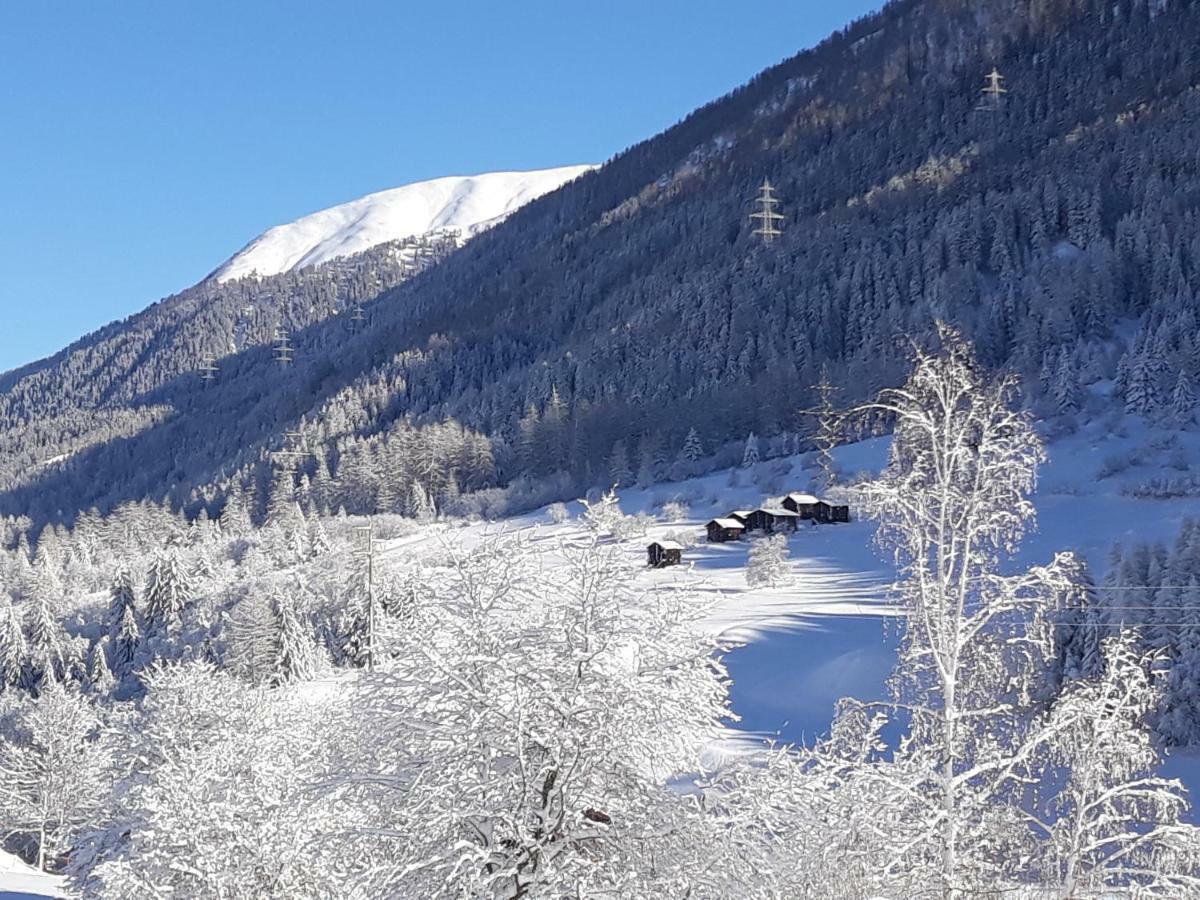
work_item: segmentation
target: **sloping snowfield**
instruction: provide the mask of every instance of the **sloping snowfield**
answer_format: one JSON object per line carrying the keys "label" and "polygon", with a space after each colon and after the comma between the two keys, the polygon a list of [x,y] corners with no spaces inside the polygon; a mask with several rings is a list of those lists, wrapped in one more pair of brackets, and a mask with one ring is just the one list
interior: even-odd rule
{"label": "sloping snowfield", "polygon": [[375,193],[314,213],[267,230],[217,269],[214,276],[219,283],[253,274],[268,276],[359,253],[378,244],[453,229],[466,239],[501,220],[521,206],[557,188],[594,167],[585,165],[520,172],[499,172],[470,176],[453,176],[418,182]]}

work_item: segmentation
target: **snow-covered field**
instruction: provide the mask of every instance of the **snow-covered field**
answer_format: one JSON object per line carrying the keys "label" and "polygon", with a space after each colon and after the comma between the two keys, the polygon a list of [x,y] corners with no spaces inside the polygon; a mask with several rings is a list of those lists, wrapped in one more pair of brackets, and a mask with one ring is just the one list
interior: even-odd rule
{"label": "snow-covered field", "polygon": [[453,229],[466,239],[493,225],[523,205],[555,189],[595,167],[586,165],[520,172],[499,172],[468,176],[453,176],[418,182],[379,192],[304,216],[298,220],[268,229],[216,270],[213,277],[222,282],[253,274],[269,276],[359,253],[382,243]]}
{"label": "snow-covered field", "polygon": [[[808,488],[811,475],[804,457],[762,462],[757,472],[738,470],[733,485],[729,469],[683,482],[620,490],[620,505],[625,514],[658,513],[664,503],[679,499],[688,505],[688,519],[670,524],[658,519],[643,536],[625,542],[631,560],[643,566],[648,541],[685,533],[696,540],[684,553],[684,566],[644,571],[643,578],[713,597],[710,628],[741,643],[727,657],[739,733],[794,742],[825,733],[838,698],[882,699],[895,657],[896,633],[885,598],[894,569],[873,545],[874,526],[870,522],[804,527],[789,538],[789,572],[786,583],[774,588],[749,588],[744,572],[749,542],[707,544],[702,526],[711,518],[762,504],[766,496]],[[1038,527],[1023,543],[1018,561],[1024,564],[1045,563],[1060,549],[1083,554],[1098,578],[1103,575],[1112,542],[1173,541],[1184,518],[1200,516],[1200,502],[1193,498],[1148,501],[1123,494],[1121,488],[1171,472],[1164,464],[1171,451],[1151,446],[1163,437],[1124,420],[1119,434],[1099,422],[1050,444],[1037,495]],[[554,525],[544,510],[496,524],[471,526],[452,535],[469,544],[499,527],[548,546],[583,533],[576,518]],[[889,439],[880,437],[840,448],[834,453],[844,475],[878,471],[886,461]],[[1200,763],[1178,755],[1167,762],[1167,772],[1185,780],[1200,796]],[[407,537],[387,546],[388,554],[410,555],[437,538]],[[1200,434],[1184,432],[1175,437],[1189,458],[1200,458]],[[1115,458],[1144,457],[1145,461],[1109,477],[1100,477]],[[777,489],[766,495],[754,482],[770,481]],[[573,515],[582,511],[578,504],[568,504]]]}
{"label": "snow-covered field", "polygon": [[30,867],[12,855],[0,850],[0,900],[19,900],[23,898],[60,896],[61,877],[44,874]]}

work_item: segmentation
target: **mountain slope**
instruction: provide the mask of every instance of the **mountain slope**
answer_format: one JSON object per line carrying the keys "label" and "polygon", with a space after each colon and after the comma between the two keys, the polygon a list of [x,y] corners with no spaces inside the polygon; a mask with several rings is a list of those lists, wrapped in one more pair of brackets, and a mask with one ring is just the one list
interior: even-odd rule
{"label": "mountain slope", "polygon": [[[290,490],[317,508],[412,510],[413,484],[448,505],[464,490],[507,488],[509,499],[568,494],[615,478],[674,476],[706,464],[678,451],[693,426],[706,453],[755,431],[779,449],[804,439],[812,386],[824,366],[847,402],[901,377],[909,334],[920,340],[936,317],[954,321],[976,342],[984,361],[1025,375],[1031,405],[1044,414],[1103,415],[1082,386],[1116,381],[1116,401],[1155,417],[1199,375],[1200,219],[1200,22],[1195,3],[1089,0],[903,0],[754,79],[750,84],[510,216],[443,260],[364,305],[365,327],[352,331],[341,316],[310,319],[293,334],[296,364],[282,368],[260,342],[224,357],[219,380],[202,390],[194,366],[140,394],[78,399],[28,387],[32,372],[0,380],[0,426],[30,425],[47,403],[72,422],[125,410],[157,410],[152,422],[42,469],[14,473],[0,493],[0,513],[69,518],[78,508],[166,494],[179,505],[216,512],[228,490]],[[776,184],[786,217],[783,238],[766,247],[754,238],[747,215],[764,176]],[[289,431],[301,431],[312,454],[291,486],[275,485],[268,455]],[[978,110],[982,78],[995,65],[1006,75],[1006,105],[994,114]],[[77,384],[106,372],[109,360],[76,355],[69,365]],[[486,489],[477,503],[491,511],[504,491]],[[123,340],[135,340],[137,328],[112,326]],[[64,452],[49,441],[39,459]]]}
{"label": "mountain slope", "polygon": [[593,166],[570,166],[523,172],[496,172],[473,176],[443,177],[376,193],[302,217],[293,222],[271,228],[222,265],[211,277],[221,282],[250,275],[269,276],[361,253],[378,244],[445,231],[466,239],[500,221],[516,209],[588,171]]}

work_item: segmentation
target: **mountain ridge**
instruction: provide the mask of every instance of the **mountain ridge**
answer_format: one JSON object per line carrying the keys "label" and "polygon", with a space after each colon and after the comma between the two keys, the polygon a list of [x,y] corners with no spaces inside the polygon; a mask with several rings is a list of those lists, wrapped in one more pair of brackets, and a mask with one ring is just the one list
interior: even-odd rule
{"label": "mountain ridge", "polygon": [[467,176],[443,176],[376,192],[308,214],[290,222],[274,226],[253,239],[206,277],[219,283],[253,274],[262,278],[359,254],[379,244],[441,232],[452,233],[465,240],[503,220],[516,209],[596,167],[584,164],[536,170],[499,171]]}

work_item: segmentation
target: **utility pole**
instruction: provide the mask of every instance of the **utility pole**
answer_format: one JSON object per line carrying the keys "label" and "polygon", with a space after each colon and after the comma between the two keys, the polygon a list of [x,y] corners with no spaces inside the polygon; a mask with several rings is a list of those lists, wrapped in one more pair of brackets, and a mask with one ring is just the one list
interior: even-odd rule
{"label": "utility pole", "polygon": [[294,349],[290,343],[287,331],[283,330],[276,330],[275,359],[285,367],[294,361]]}
{"label": "utility pole", "polygon": [[350,317],[352,328],[356,331],[360,329],[366,321],[366,317],[361,304],[356,305],[353,313]]}
{"label": "utility pole", "polygon": [[354,555],[361,560],[365,560],[365,585],[367,609],[367,627],[366,654],[368,671],[373,671],[375,662],[375,607],[373,591],[373,566],[375,550],[375,541],[373,537],[373,523],[365,526],[356,526],[354,530],[358,544],[354,551]]}
{"label": "utility pole", "polygon": [[773,194],[774,189],[769,180],[765,179],[759,190],[759,194],[755,201],[759,207],[758,211],[750,215],[751,220],[759,220],[752,233],[757,236],[761,236],[765,244],[769,244],[782,233],[777,225],[785,218],[774,208],[781,202]]}

